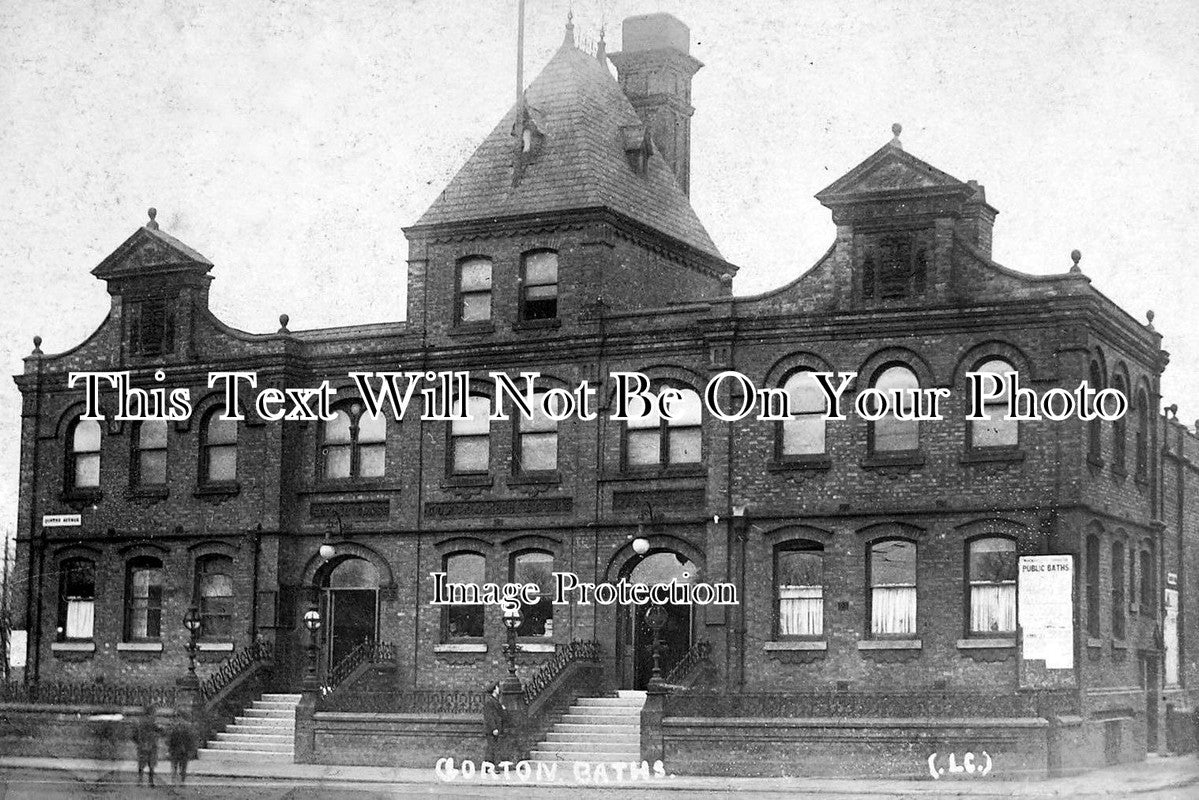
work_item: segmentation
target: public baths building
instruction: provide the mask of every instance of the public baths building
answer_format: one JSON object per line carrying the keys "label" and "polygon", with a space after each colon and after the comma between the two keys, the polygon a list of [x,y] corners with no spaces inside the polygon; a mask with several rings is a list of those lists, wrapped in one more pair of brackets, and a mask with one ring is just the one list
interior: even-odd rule
{"label": "public baths building", "polygon": [[[653,718],[642,714],[641,746],[676,772],[826,770],[867,754],[882,772],[925,774],[929,752],[984,751],[1010,776],[1083,768],[1187,747],[1199,632],[1188,600],[1196,596],[1196,436],[1162,408],[1159,386],[1168,358],[1157,332],[1107,299],[1080,268],[1079,254],[1057,275],[1027,275],[991,260],[994,209],[979,182],[958,180],[906,151],[896,135],[816,196],[832,215],[827,253],[764,295],[735,295],[735,274],[689,204],[693,58],[686,26],[665,14],[626,19],[620,53],[580,49],[572,34],[420,219],[409,224],[408,301],[392,324],[248,333],[227,327],[208,310],[212,262],[150,220],[93,269],[111,309],[96,333],[66,353],[31,352],[16,380],[23,396],[15,644],[18,682],[84,700],[94,686],[172,686],[188,669],[186,611],[199,610],[198,673],[208,702],[253,671],[260,690],[284,697],[300,690],[307,661],[304,611],[320,610],[316,657],[324,693],[297,728],[309,737],[294,757],[318,761],[432,764],[434,754],[479,757],[478,696],[507,673],[505,625],[498,607],[431,607],[431,571],[461,582],[545,581],[556,570],[594,582],[628,579],[732,582],[739,606],[669,606],[660,636],[661,673],[672,687]],[[640,608],[539,603],[523,610],[515,662],[539,731],[563,709],[536,700],[582,657],[591,695],[647,687],[654,641]],[[486,421],[488,371],[540,371],[544,388],[602,382],[614,370],[640,371],[684,393],[686,414],[612,422],[603,396],[598,421]],[[965,421],[965,371],[1014,371],[1036,391],[1087,382],[1124,391],[1131,409],[1118,423]],[[480,380],[470,420],[451,423],[369,416],[348,372],[468,370]],[[66,385],[69,372],[126,369],[134,386],[190,387],[195,413],[171,424],[82,421],[83,393]],[[952,388],[942,422],[825,420],[811,370],[857,372],[846,398],[868,388]],[[260,387],[338,386],[333,422],[266,422],[247,404],[244,422],[220,420],[209,371],[257,371]],[[1036,659],[1019,635],[1018,557],[1067,555],[1074,580],[1051,659]],[[698,411],[698,396],[712,375],[737,369],[760,386],[786,386],[795,403],[791,420],[723,422]]]}

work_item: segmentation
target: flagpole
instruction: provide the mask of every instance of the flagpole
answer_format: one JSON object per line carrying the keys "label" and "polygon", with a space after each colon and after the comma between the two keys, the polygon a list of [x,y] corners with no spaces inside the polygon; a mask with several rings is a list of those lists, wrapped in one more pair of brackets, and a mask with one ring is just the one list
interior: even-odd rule
{"label": "flagpole", "polygon": [[525,0],[519,0],[518,5],[517,57],[516,72],[516,97],[518,103],[523,95],[523,62],[524,38]]}

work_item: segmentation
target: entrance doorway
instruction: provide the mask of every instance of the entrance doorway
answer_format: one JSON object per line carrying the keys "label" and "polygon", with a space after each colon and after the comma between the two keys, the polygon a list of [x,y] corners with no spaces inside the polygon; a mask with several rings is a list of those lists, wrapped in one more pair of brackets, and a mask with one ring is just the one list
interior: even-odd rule
{"label": "entrance doorway", "polygon": [[373,642],[377,639],[379,579],[377,570],[369,561],[356,557],[348,557],[334,565],[326,574],[321,585],[323,616],[327,622],[326,656],[325,669],[331,669],[363,642]]}
{"label": "entrance doorway", "polygon": [[[618,644],[621,648],[622,680],[623,685],[639,689],[645,688],[653,674],[654,634],[646,620],[646,613],[651,606],[622,606],[623,616]],[[663,550],[649,553],[633,565],[624,579],[632,583],[658,584],[674,580],[681,584],[693,583],[699,580],[698,567],[684,556],[672,551]],[[692,645],[693,607],[689,605],[667,603],[663,607],[666,613],[666,621],[660,633],[659,663],[663,678],[685,655]]]}

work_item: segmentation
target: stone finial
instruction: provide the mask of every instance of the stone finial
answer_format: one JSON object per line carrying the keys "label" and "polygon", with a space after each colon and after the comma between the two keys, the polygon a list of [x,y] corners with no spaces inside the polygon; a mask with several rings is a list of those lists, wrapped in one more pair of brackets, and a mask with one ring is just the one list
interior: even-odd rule
{"label": "stone finial", "polygon": [[160,225],[156,222],[157,208],[152,207],[147,210],[149,220],[146,224],[145,227],[152,230],[158,230]]}
{"label": "stone finial", "polygon": [[567,22],[565,27],[564,40],[564,44],[568,44],[574,47],[575,41],[574,36],[573,9],[569,9]]}
{"label": "stone finial", "polygon": [[289,315],[285,313],[279,316],[279,320],[280,326],[278,333],[289,333],[288,325],[289,321]]}
{"label": "stone finial", "polygon": [[1155,331],[1153,323],[1155,317],[1155,313],[1153,310],[1149,310],[1146,312],[1147,326],[1148,330]]}
{"label": "stone finial", "polygon": [[606,53],[605,30],[604,26],[601,25],[599,39],[596,48],[596,59],[602,64],[606,65]]}
{"label": "stone finial", "polygon": [[904,149],[900,140],[900,135],[902,132],[902,125],[899,123],[894,123],[891,127],[893,137],[889,144],[899,149]]}
{"label": "stone finial", "polygon": [[42,354],[41,345],[43,341],[41,335],[35,335],[33,339],[34,348],[31,354],[38,355]]}
{"label": "stone finial", "polygon": [[1073,263],[1070,272],[1075,273],[1081,272],[1081,269],[1079,265],[1081,258],[1081,252],[1077,249],[1073,249],[1070,255]]}

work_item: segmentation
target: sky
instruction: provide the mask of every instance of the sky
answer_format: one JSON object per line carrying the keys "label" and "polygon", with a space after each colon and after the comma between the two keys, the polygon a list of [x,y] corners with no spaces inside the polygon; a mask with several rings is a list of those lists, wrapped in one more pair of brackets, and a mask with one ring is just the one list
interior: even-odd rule
{"label": "sky", "polygon": [[[413,223],[510,106],[515,94],[516,0],[210,0],[0,0],[0,363],[15,376],[38,334],[48,354],[72,348],[105,317],[109,296],[89,271],[139,227],[153,205],[162,228],[214,261],[211,307],[224,322],[252,332],[272,332],[287,312],[292,330],[403,319],[406,243],[400,227]],[[579,34],[595,39],[604,27],[609,52],[620,48],[620,20],[635,14],[669,11],[691,26],[692,54],[705,64],[693,83],[692,203],[726,258],[741,267],[734,292],[749,295],[787,283],[812,265],[834,239],[830,215],[812,196],[889,140],[892,122],[902,123],[905,149],[962,180],[977,179],[998,211],[993,257],[1008,267],[1037,275],[1067,271],[1075,247],[1094,285],[1140,320],[1150,308],[1172,359],[1163,380],[1164,403],[1178,403],[1183,421],[1199,417],[1199,346],[1189,327],[1199,282],[1193,262],[1199,250],[1199,4],[1189,0],[1142,0],[1136,3],[823,0],[527,0],[525,79],[530,82],[560,44],[569,9]],[[0,378],[0,531],[15,525],[20,393]]]}

